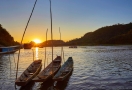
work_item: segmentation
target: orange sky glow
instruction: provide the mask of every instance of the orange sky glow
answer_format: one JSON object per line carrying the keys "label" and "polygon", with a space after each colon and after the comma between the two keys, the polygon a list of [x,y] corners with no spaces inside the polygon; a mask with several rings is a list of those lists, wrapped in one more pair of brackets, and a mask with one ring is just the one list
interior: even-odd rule
{"label": "orange sky glow", "polygon": [[[132,13],[131,8],[132,4],[132,0],[82,0],[52,0],[52,15],[53,21],[52,19],[53,29],[53,38],[54,40],[58,40],[60,39],[59,28],[60,26],[61,34],[61,39],[64,41],[68,41],[76,38],[80,38],[85,34],[89,32],[94,31],[101,27],[108,26],[120,23],[128,23],[132,21],[131,19]],[[14,36],[14,40],[20,42],[25,28],[33,7],[35,1],[33,0],[2,0],[0,4],[0,12],[1,10],[0,18],[0,23],[2,26],[4,28],[10,33],[13,38]],[[36,38],[40,39],[42,42],[46,40],[46,31],[48,27],[48,35],[47,39],[51,41],[50,29],[51,25],[50,14],[50,5],[48,0],[38,0],[38,1],[35,8],[27,28],[23,41],[23,43],[27,43],[34,40]]]}

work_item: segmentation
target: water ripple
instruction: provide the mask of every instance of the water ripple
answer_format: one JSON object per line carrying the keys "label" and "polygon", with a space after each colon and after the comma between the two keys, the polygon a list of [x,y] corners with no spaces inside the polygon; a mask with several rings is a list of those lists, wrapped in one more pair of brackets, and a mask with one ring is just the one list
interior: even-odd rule
{"label": "water ripple", "polygon": [[[59,89],[56,90],[93,90],[91,89],[97,90],[101,89],[110,90],[129,89],[132,89],[132,64],[131,66],[132,60],[132,47],[131,45],[129,46],[85,46],[79,47],[75,49],[64,47],[64,51],[65,55],[64,57],[65,61],[68,57],[72,56],[74,60],[74,69],[71,75],[68,79],[67,81],[63,82],[63,85],[57,88]],[[16,69],[14,61],[14,59],[16,63],[18,56],[17,58],[18,52],[14,53],[15,58],[14,58],[12,53],[9,57],[9,55],[4,55],[0,57],[0,90],[15,90],[14,83],[15,79]],[[18,76],[24,71],[33,60],[32,50],[25,50],[21,50],[19,67]],[[45,84],[40,83],[36,83],[28,86],[28,90],[45,90]],[[34,58],[36,59],[37,57],[44,60],[44,48],[40,48],[39,50],[38,48],[38,56]],[[47,53],[48,63],[52,62],[51,61],[51,48],[47,48]],[[54,57],[56,57],[56,55],[60,55],[60,47],[54,47]],[[22,90],[27,90],[27,88],[25,88],[17,87],[17,90],[21,89]],[[47,82],[49,85],[49,87],[53,87],[51,82]]]}

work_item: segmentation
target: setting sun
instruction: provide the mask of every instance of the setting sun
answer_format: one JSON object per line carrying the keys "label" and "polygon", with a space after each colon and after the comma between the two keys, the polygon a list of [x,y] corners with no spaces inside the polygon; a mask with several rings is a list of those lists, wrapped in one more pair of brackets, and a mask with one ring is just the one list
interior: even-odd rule
{"label": "setting sun", "polygon": [[41,43],[41,40],[37,39],[32,40],[36,43],[36,44]]}

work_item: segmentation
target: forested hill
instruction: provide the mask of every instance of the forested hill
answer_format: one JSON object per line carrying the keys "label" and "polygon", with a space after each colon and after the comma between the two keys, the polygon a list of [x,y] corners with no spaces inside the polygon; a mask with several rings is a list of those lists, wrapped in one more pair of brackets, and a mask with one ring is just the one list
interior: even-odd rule
{"label": "forested hill", "polygon": [[7,30],[3,28],[1,24],[0,25],[0,46],[11,46],[17,44],[17,42],[15,42],[13,37],[11,36]]}
{"label": "forested hill", "polygon": [[68,43],[67,41],[67,45],[106,45],[115,44],[113,45],[117,44],[121,44],[119,45],[124,44],[122,45],[127,44],[132,44],[132,23],[128,23],[130,24],[118,24],[110,26],[107,26],[100,28],[93,32],[89,32],[84,35],[83,37],[69,41]]}

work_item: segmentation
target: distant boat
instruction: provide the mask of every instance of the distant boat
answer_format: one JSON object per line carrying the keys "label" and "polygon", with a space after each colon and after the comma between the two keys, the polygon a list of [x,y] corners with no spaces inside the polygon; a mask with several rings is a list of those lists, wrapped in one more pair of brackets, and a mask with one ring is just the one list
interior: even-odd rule
{"label": "distant boat", "polygon": [[33,46],[29,43],[24,43],[26,44],[23,44],[24,49],[31,49],[32,47]]}
{"label": "distant boat", "polygon": [[77,48],[77,46],[69,46],[69,48]]}
{"label": "distant boat", "polygon": [[39,48],[43,48],[45,46],[40,46],[42,45],[38,46]]}
{"label": "distant boat", "polygon": [[69,57],[67,61],[65,62],[57,73],[53,78],[54,81],[63,81],[64,80],[69,76],[73,69],[73,61],[72,57]]}
{"label": "distant boat", "polygon": [[57,56],[53,61],[54,62],[52,62],[43,70],[33,79],[31,79],[35,82],[44,82],[49,79],[53,77],[60,68],[61,66],[61,60],[62,62],[61,56]]}
{"label": "distant boat", "polygon": [[15,53],[17,51],[22,47],[19,45],[16,46],[12,46],[4,47],[0,47],[0,55],[5,54]]}
{"label": "distant boat", "polygon": [[42,60],[35,60],[35,61],[31,63],[27,69],[21,74],[19,78],[17,78],[17,80],[15,82],[16,85],[20,86],[24,86],[28,83],[40,72],[42,65]]}

